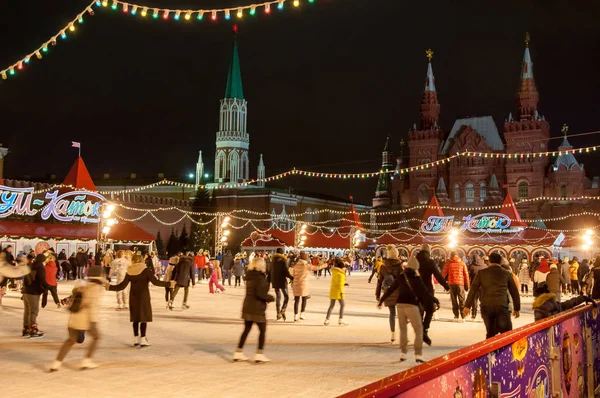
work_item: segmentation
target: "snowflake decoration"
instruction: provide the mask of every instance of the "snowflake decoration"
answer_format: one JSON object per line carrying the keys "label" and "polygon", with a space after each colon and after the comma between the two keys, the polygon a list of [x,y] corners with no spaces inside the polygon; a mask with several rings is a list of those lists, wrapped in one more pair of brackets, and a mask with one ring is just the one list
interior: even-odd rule
{"label": "snowflake decoration", "polygon": [[440,384],[441,389],[443,393],[446,393],[448,390],[449,386],[446,377],[442,377]]}

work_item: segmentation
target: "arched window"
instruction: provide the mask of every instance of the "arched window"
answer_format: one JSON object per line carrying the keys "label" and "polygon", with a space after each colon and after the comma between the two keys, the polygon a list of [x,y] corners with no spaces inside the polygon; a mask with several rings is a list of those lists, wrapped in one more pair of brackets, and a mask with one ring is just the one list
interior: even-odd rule
{"label": "arched window", "polygon": [[312,211],[314,211],[313,218],[312,216],[312,221],[315,222],[319,221],[319,215],[318,210],[319,212],[318,208],[316,208]]}
{"label": "arched window", "polygon": [[425,184],[421,184],[423,185],[419,186],[418,193],[418,199],[420,204],[427,204],[428,202],[428,186]]}
{"label": "arched window", "polygon": [[242,152],[241,161],[241,168],[240,172],[242,181],[243,180],[248,180],[249,178],[249,166],[248,155],[246,151]]}
{"label": "arched window", "polygon": [[230,152],[229,156],[230,174],[230,181],[233,182],[238,182],[238,181],[240,177],[240,167],[239,156],[236,150]]}
{"label": "arched window", "polygon": [[455,184],[454,187],[454,199],[455,203],[459,203],[460,201],[461,196],[460,192],[460,188],[459,184]]}
{"label": "arched window", "polygon": [[567,195],[567,189],[566,185],[562,185],[561,188],[561,197],[562,199],[566,199]]}
{"label": "arched window", "polygon": [[472,203],[475,201],[474,186],[474,185],[470,183],[466,185],[465,192],[465,198],[467,203]]}
{"label": "arched window", "polygon": [[486,184],[485,182],[481,182],[480,185],[480,194],[479,192],[480,198],[480,202],[485,202],[487,194]]}
{"label": "arched window", "polygon": [[518,184],[518,196],[520,200],[527,199],[528,199],[529,195],[529,186],[528,182],[524,181]]}
{"label": "arched window", "polygon": [[226,160],[225,155],[223,151],[219,151],[216,158],[215,163],[215,181],[218,181],[224,179],[226,175]]}
{"label": "arched window", "polygon": [[311,215],[312,210],[311,208],[307,208],[305,211],[305,221],[308,222],[312,222],[313,217],[312,213]]}

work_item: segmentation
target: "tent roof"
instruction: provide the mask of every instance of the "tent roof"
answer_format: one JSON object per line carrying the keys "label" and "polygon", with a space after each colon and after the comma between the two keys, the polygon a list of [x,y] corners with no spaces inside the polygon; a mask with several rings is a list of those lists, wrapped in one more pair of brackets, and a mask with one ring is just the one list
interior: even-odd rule
{"label": "tent roof", "polygon": [[500,211],[503,214],[507,216],[511,219],[511,227],[527,227],[527,223],[523,222],[517,209],[510,194],[508,191]]}
{"label": "tent roof", "polygon": [[70,185],[78,189],[84,189],[92,191],[97,191],[96,187],[81,157],[78,157],[65,178],[63,182],[64,185]]}
{"label": "tent roof", "polygon": [[427,221],[429,217],[434,216],[440,217],[444,217],[444,214],[440,207],[440,205],[435,195],[433,195],[423,216],[423,221]]}
{"label": "tent roof", "polygon": [[[59,224],[39,223],[17,222],[2,222],[0,225],[0,236],[5,236],[15,238],[22,238],[66,239],[85,240],[93,240],[97,238],[97,230],[98,226],[95,224],[78,225],[74,224]],[[140,242],[150,242],[155,240],[155,237],[134,224],[122,221],[112,227],[109,238],[115,241]]]}

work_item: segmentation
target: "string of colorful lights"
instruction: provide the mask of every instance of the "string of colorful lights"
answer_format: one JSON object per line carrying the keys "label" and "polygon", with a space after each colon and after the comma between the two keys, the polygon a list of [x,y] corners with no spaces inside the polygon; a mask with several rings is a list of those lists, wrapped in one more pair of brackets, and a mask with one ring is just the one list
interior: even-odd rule
{"label": "string of colorful lights", "polygon": [[[154,20],[159,18],[166,20],[202,21],[205,14],[210,16],[211,21],[216,21],[222,15],[225,20],[230,20],[233,12],[238,19],[243,17],[246,12],[251,16],[255,15],[258,9],[262,9],[266,15],[271,13],[271,6],[276,6],[278,10],[283,10],[286,3],[291,3],[295,9],[301,6],[301,0],[278,0],[227,8],[189,9],[178,9],[158,8],[115,0],[94,0],[61,29],[34,50],[9,66],[0,70],[0,75],[4,81],[16,75],[18,71],[22,71],[34,57],[41,59],[48,53],[51,46],[56,46],[59,41],[67,39],[68,35],[75,31],[77,25],[83,24],[85,15],[94,15],[93,6],[106,7],[110,6],[111,10],[121,10],[125,13],[136,16],[140,10],[139,16],[145,17],[151,13]],[[305,0],[309,3],[314,3],[316,0]]]}

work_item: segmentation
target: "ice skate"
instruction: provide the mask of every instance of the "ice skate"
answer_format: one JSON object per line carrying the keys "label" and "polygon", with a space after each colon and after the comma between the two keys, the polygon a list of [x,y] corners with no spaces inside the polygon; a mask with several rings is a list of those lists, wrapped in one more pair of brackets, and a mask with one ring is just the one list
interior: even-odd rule
{"label": "ice skate", "polygon": [[265,356],[262,354],[257,353],[254,357],[254,362],[258,364],[259,363],[266,363],[270,362],[270,359],[269,359]]}
{"label": "ice skate", "polygon": [[294,322],[298,322],[299,318],[298,314],[295,314],[294,317]]}
{"label": "ice skate", "polygon": [[394,343],[395,341],[395,332],[392,331],[391,334],[391,342]]}
{"label": "ice skate", "polygon": [[233,357],[233,361],[235,362],[248,361],[249,358],[242,352],[240,351],[235,351]]}
{"label": "ice skate", "polygon": [[339,318],[338,323],[341,326],[348,326],[349,324],[344,321],[343,318]]}
{"label": "ice skate", "polygon": [[329,319],[326,319],[324,322],[324,326],[328,326],[330,322]]}
{"label": "ice skate", "polygon": [[140,337],[135,335],[134,340],[133,346],[136,347],[140,345]]}
{"label": "ice skate", "polygon": [[142,348],[146,347],[150,347],[151,345],[148,340],[146,336],[142,337],[140,341],[140,345]]}
{"label": "ice skate", "polygon": [[190,308],[190,306],[185,303],[183,303],[182,306],[183,309],[186,310]]}
{"label": "ice skate", "polygon": [[300,320],[304,320],[306,319],[305,317],[305,313],[303,312],[301,312],[300,316]]}
{"label": "ice skate", "polygon": [[50,368],[49,369],[50,372],[54,372],[59,370],[62,364],[62,362],[57,360],[54,360]]}
{"label": "ice skate", "polygon": [[407,359],[407,354],[403,353],[401,353],[400,356],[399,361],[402,362],[406,361]]}
{"label": "ice skate", "polygon": [[91,360],[91,358],[84,358],[81,363],[80,368],[80,369],[84,370],[89,369],[94,369],[98,367],[99,365]]}
{"label": "ice skate", "polygon": [[425,360],[424,360],[422,355],[415,355],[415,359],[416,363],[421,364],[421,363],[425,363]]}
{"label": "ice skate", "polygon": [[41,338],[44,336],[44,332],[39,330],[37,327],[37,325],[33,325],[30,330],[29,333],[30,331],[29,337],[32,338]]}

